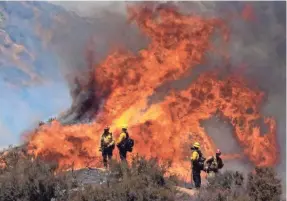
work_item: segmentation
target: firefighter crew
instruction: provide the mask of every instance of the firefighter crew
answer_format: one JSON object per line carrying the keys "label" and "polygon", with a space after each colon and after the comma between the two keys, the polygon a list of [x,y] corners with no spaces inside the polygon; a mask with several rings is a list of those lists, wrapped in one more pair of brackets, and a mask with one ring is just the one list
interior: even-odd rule
{"label": "firefighter crew", "polygon": [[209,157],[206,161],[206,165],[205,170],[208,174],[207,176],[209,177],[213,177],[214,176],[218,173],[220,169],[222,169],[224,165],[222,160],[220,156],[221,156],[221,152],[220,149],[217,149],[215,156],[213,156]]}
{"label": "firefighter crew", "polygon": [[127,126],[125,125],[123,126],[122,127],[122,131],[117,141],[116,140],[116,144],[119,150],[119,153],[121,161],[126,161],[127,150],[126,147],[126,140],[129,136],[128,132],[127,131]]}
{"label": "firefighter crew", "polygon": [[103,133],[101,137],[100,148],[100,152],[101,150],[102,154],[104,166],[106,169],[108,164],[108,159],[109,161],[111,160],[113,155],[113,151],[115,147],[115,141],[114,141],[112,133],[111,134],[109,126],[106,126]]}
{"label": "firefighter crew", "polygon": [[192,175],[195,187],[198,188],[200,188],[201,184],[201,170],[203,170],[204,160],[205,160],[200,150],[200,144],[197,142],[195,142],[191,148],[192,150],[191,160],[192,168]]}

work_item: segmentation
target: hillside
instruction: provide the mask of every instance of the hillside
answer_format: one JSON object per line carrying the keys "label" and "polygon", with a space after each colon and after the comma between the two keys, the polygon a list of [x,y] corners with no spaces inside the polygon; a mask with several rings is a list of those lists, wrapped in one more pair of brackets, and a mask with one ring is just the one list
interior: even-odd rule
{"label": "hillside", "polygon": [[157,201],[162,200],[175,201],[186,201],[190,200],[199,201],[209,200],[220,201],[236,200],[237,201],[249,201],[253,200],[260,201],[279,201],[282,193],[281,181],[277,177],[273,169],[269,168],[257,168],[245,178],[240,172],[227,171],[208,181],[210,183],[199,190],[189,189],[179,186],[181,183],[176,176],[168,174],[168,166],[164,165],[158,165],[157,159],[151,159],[147,160],[142,157],[134,157],[129,167],[113,161],[109,171],[102,169],[85,169],[65,171],[63,172],[57,170],[57,164],[44,162],[39,159],[35,159],[28,156],[21,150],[14,149],[5,152],[1,157],[0,180],[0,200],[11,201],[17,200],[26,201],[48,201],[52,200],[61,201],[102,201],[106,200],[115,201]]}

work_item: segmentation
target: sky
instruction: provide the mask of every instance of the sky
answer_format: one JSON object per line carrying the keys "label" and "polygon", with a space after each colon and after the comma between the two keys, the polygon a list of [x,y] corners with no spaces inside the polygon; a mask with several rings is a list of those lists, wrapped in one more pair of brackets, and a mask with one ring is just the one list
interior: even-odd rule
{"label": "sky", "polygon": [[[0,24],[0,149],[8,147],[10,145],[17,145],[24,141],[22,139],[22,134],[32,129],[41,121],[56,116],[69,108],[72,102],[69,86],[67,82],[71,68],[76,65],[82,65],[81,60],[83,57],[81,54],[86,45],[86,41],[90,33],[95,30],[86,30],[91,28],[84,18],[88,17],[100,15],[103,8],[111,8],[109,2],[86,2],[79,7],[79,2],[16,2],[0,1],[0,13],[4,18]],[[117,6],[113,6],[113,11],[119,13],[123,13],[124,9],[124,3]],[[99,40],[105,46],[106,40]],[[106,37],[106,32],[101,36]]]}
{"label": "sky", "polygon": [[0,120],[0,148],[21,143],[21,134],[30,129],[40,121],[55,115],[69,107],[71,103],[68,86],[59,68],[60,63],[59,58],[52,50],[48,48],[44,41],[39,34],[39,24],[44,28],[48,28],[51,24],[51,16],[55,12],[64,12],[60,7],[43,2],[28,3],[18,2],[0,2],[0,11],[5,17],[0,29]]}

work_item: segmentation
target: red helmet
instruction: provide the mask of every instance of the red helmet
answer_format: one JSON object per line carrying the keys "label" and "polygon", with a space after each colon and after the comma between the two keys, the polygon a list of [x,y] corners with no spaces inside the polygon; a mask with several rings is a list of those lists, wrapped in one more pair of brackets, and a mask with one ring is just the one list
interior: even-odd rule
{"label": "red helmet", "polygon": [[221,153],[220,149],[217,149],[216,152],[217,155],[221,155]]}
{"label": "red helmet", "polygon": [[104,129],[105,130],[109,130],[110,128],[107,124]]}

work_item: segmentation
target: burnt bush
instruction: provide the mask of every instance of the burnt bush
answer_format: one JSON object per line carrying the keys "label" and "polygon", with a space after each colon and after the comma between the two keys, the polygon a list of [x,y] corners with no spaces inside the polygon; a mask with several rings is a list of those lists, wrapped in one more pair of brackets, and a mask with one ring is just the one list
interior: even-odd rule
{"label": "burnt bush", "polygon": [[57,165],[53,163],[47,163],[42,161],[38,159],[33,159],[32,157],[28,156],[21,150],[13,149],[1,154],[0,183],[0,200],[11,201],[49,201],[53,198],[57,197],[60,198],[67,198],[71,182],[67,181],[72,181],[69,175],[55,175],[55,171],[57,167]]}
{"label": "burnt bush", "polygon": [[174,176],[165,177],[169,164],[162,165],[158,165],[158,159],[153,159],[147,160],[142,157],[137,156],[133,158],[129,168],[124,162],[123,164],[115,162],[112,163],[110,171],[108,178],[107,184],[99,186],[92,186],[90,185],[83,190],[75,193],[74,201],[104,201],[108,200],[113,201],[167,201],[171,201],[176,200],[175,197],[177,191],[175,188],[176,181],[176,177]]}

